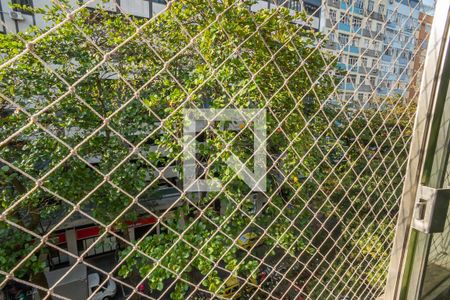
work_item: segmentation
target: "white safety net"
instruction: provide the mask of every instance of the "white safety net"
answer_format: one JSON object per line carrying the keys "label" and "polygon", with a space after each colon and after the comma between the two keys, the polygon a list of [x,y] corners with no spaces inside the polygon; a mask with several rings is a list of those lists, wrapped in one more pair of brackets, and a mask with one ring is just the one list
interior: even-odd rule
{"label": "white safety net", "polygon": [[6,300],[23,296],[45,299],[377,299],[384,290],[411,136],[421,72],[433,10],[420,0],[299,0],[295,1],[207,0],[160,1],[144,0],[97,1],[39,0],[1,2],[0,35],[0,287]]}

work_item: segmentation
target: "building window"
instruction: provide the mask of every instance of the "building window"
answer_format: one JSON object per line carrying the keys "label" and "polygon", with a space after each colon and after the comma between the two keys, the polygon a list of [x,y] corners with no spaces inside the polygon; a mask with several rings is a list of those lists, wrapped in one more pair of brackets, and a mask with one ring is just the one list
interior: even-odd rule
{"label": "building window", "polygon": [[345,24],[349,24],[350,23],[349,20],[349,15],[347,14],[345,14],[342,19],[341,22]]}
{"label": "building window", "polygon": [[369,39],[363,39],[364,47],[369,48],[370,42],[369,44]]}
{"label": "building window", "polygon": [[288,3],[288,8],[296,11],[300,11],[302,10],[301,3],[299,0],[290,0]]}
{"label": "building window", "polygon": [[379,5],[379,10],[378,10],[380,14],[383,14],[384,12],[384,8],[386,7],[382,4]]}
{"label": "building window", "polygon": [[330,10],[330,19],[333,25],[334,24],[336,23],[336,11],[334,10]]}
{"label": "building window", "polygon": [[149,236],[157,234],[157,230],[156,226],[153,225],[155,224],[148,224],[150,225],[145,225],[137,227],[134,228],[134,232],[135,236],[134,235],[135,240],[139,240],[141,238],[145,236]]}
{"label": "building window", "polygon": [[385,54],[391,56],[393,55],[393,49],[391,47],[387,47],[385,50]]}
{"label": "building window", "polygon": [[355,3],[355,7],[362,9],[364,9],[364,4],[362,0],[357,0]]}
{"label": "building window", "polygon": [[385,34],[386,40],[390,41],[394,38],[395,34],[393,30],[389,29],[386,29]]}
{"label": "building window", "polygon": [[88,252],[86,256],[87,257],[103,254],[109,252],[116,250],[117,246],[116,238],[115,236],[111,236],[105,237],[101,240],[97,241],[98,237],[99,236],[95,237],[92,237],[80,240],[77,240],[77,246],[79,254],[83,253],[84,251],[85,250],[95,243],[94,247],[91,248]]}
{"label": "building window", "polygon": [[[33,7],[33,3],[32,0],[12,0],[12,4],[15,5],[19,5],[25,7],[31,8]],[[21,12],[25,14],[32,14],[31,12],[25,9],[15,9],[15,11],[17,11]]]}
{"label": "building window", "polygon": [[346,34],[339,33],[339,43],[342,44],[348,44],[349,38],[350,37]]}
{"label": "building window", "polygon": [[[51,247],[48,247],[48,260],[49,266],[51,270],[57,269],[63,267],[69,266],[69,256],[66,254],[55,249]],[[67,251],[67,244],[62,244],[64,245],[59,245],[57,246]]]}
{"label": "building window", "polygon": [[374,41],[373,44],[374,46],[374,50],[379,50],[380,48],[380,43],[378,41]]}
{"label": "building window", "polygon": [[389,20],[389,21],[394,22],[398,21],[397,20],[397,12],[395,11],[393,11],[391,16]]}
{"label": "building window", "polygon": [[347,83],[356,85],[357,83],[357,76],[352,74],[348,75],[347,79]]}
{"label": "building window", "polygon": [[407,26],[405,28],[406,31],[410,33],[412,33],[414,30],[414,26],[413,24],[415,23],[409,22],[408,22]]}
{"label": "building window", "polygon": [[353,17],[352,23],[353,27],[358,29],[360,28],[362,23],[362,19],[361,18]]}
{"label": "building window", "polygon": [[335,40],[335,36],[334,32],[330,32],[329,35],[329,40],[332,42],[336,41]]}
{"label": "building window", "polygon": [[405,59],[407,59],[407,53],[405,51],[401,51],[400,54],[400,58]]}
{"label": "building window", "polygon": [[368,2],[368,11],[370,12],[374,10],[374,2],[375,1],[371,0]]}
{"label": "building window", "polygon": [[370,84],[373,88],[376,84],[376,78],[375,77],[371,77],[369,78]]}
{"label": "building window", "polygon": [[357,47],[359,47],[359,43],[360,39],[358,37],[354,37],[352,40],[352,46]]}
{"label": "building window", "polygon": [[349,64],[353,66],[357,64],[358,60],[358,57],[354,56],[350,56],[349,59]]}
{"label": "building window", "polygon": [[358,93],[358,100],[362,101],[364,98],[364,94],[362,93]]}
{"label": "building window", "polygon": [[368,65],[368,61],[367,57],[362,57],[361,60],[361,66],[366,67]]}
{"label": "building window", "polygon": [[377,33],[381,32],[382,30],[382,24],[378,23],[376,25]]}

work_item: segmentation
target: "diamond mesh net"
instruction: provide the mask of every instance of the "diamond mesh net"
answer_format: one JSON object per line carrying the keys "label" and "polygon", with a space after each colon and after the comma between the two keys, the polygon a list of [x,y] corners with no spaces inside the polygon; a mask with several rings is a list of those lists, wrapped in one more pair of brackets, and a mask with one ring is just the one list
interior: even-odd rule
{"label": "diamond mesh net", "polygon": [[2,13],[0,43],[0,180],[2,208],[0,218],[0,283],[6,298],[28,293],[37,299],[204,299],[375,299],[383,294],[407,158],[430,17],[423,1],[356,0],[254,1],[211,0],[161,1],[53,1],[13,1],[10,15]]}

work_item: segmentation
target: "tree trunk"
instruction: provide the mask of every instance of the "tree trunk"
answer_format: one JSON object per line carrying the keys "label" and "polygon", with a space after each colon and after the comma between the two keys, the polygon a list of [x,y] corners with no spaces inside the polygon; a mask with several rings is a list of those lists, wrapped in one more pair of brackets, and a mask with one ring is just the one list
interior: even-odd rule
{"label": "tree trunk", "polygon": [[[131,274],[128,278],[129,284],[133,286],[137,286],[141,279],[140,275],[137,269],[133,268],[131,272]],[[125,226],[125,227],[122,231],[122,235],[125,240],[131,242],[131,237],[127,226]],[[130,245],[124,241],[120,239],[118,242],[119,248],[120,249],[124,250],[125,249]],[[132,300],[140,299],[140,295],[134,294],[128,299],[134,299]],[[117,255],[117,260],[119,260],[121,255]]]}
{"label": "tree trunk", "polygon": [[[41,272],[31,275],[30,281],[34,284],[35,284],[46,289],[48,289],[48,283],[46,278],[44,272]],[[40,299],[45,299],[47,292],[40,289],[37,289]],[[40,260],[46,260],[47,256],[46,254],[42,254],[38,256]]]}

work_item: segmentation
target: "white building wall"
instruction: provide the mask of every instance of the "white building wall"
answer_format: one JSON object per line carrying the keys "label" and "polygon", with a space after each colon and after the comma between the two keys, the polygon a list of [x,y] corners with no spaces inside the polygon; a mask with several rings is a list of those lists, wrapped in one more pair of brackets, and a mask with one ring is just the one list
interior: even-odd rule
{"label": "white building wall", "polygon": [[150,1],[148,1],[140,0],[142,1],[130,0],[126,1],[121,1],[121,5],[120,6],[121,8],[124,12],[135,16],[148,18],[150,17],[150,13],[152,13],[152,9],[150,7]]}
{"label": "white building wall", "polygon": [[[122,12],[139,17],[149,18],[150,14],[155,15],[159,13],[165,9],[165,4],[159,3],[164,1],[138,0],[112,0],[105,2],[101,0],[96,0],[90,3],[86,6],[93,8],[100,7],[113,12]],[[22,14],[24,20],[13,20],[10,16],[9,12],[12,10],[9,5],[10,0],[0,0],[0,21],[6,25],[4,26],[0,26],[0,32],[12,32],[16,33],[20,31],[25,31],[29,26],[36,25],[39,27],[44,27],[49,24],[44,19],[42,14]],[[276,8],[275,4],[269,5],[267,1],[259,0],[256,4],[252,6],[252,10],[255,11],[266,8]],[[52,5],[51,0],[33,0],[32,3],[34,8],[43,8]],[[311,27],[315,29],[319,29],[319,18],[314,16],[315,17],[309,17],[312,23]],[[71,0],[72,7],[78,7],[78,0]],[[120,3],[120,8],[119,10],[115,3]],[[150,7],[150,2],[153,5]]]}

